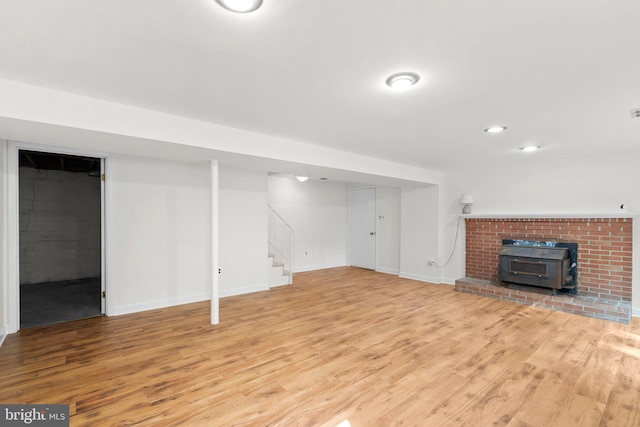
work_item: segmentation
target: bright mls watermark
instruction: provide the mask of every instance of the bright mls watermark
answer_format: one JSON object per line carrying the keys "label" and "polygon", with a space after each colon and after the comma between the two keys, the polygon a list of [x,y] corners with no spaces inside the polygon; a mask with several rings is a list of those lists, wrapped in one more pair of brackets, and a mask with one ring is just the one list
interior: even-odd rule
{"label": "bright mls watermark", "polygon": [[61,404],[0,404],[0,426],[29,426],[52,427],[69,427],[69,405]]}

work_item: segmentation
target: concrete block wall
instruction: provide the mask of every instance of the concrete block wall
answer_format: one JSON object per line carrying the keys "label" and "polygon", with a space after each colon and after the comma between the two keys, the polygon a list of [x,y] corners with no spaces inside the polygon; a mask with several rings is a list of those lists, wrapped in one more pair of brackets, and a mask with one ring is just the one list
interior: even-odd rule
{"label": "concrete block wall", "polygon": [[20,171],[20,205],[19,210],[20,232],[20,283],[25,284],[96,277],[100,275],[101,245],[100,211],[101,207],[100,178],[83,173],[77,173],[64,171],[44,170],[22,167]]}

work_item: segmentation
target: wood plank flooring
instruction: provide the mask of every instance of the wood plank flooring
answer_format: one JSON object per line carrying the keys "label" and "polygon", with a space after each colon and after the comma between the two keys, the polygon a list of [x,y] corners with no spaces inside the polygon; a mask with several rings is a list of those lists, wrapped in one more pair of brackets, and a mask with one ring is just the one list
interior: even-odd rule
{"label": "wood plank flooring", "polygon": [[24,330],[8,337],[0,350],[0,403],[69,403],[72,426],[334,426],[347,419],[352,426],[640,426],[640,318],[628,325],[567,314],[454,292],[451,286],[429,284],[360,269],[347,267],[295,274],[295,285],[264,292],[221,299],[221,325],[209,325],[209,303],[198,303],[110,318],[104,317]]}

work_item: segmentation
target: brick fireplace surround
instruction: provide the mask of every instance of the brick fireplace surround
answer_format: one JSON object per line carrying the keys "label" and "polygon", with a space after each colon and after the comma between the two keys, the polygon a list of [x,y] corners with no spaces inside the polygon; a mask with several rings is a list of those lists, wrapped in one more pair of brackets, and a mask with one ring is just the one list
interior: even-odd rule
{"label": "brick fireplace surround", "polygon": [[[501,218],[469,217],[465,219],[466,233],[466,277],[455,281],[455,291],[505,300],[571,313],[629,324],[631,317],[632,282],[632,218]],[[549,295],[506,288],[498,278],[499,253],[503,238],[548,241],[563,241],[578,243],[578,294]]]}

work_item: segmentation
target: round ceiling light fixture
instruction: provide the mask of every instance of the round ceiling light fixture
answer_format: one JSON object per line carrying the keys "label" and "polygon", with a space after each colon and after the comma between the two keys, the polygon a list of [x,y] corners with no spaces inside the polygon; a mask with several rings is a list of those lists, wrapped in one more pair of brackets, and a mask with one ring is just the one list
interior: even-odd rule
{"label": "round ceiling light fixture", "polygon": [[386,84],[390,87],[395,90],[404,90],[416,84],[420,80],[420,76],[418,74],[410,72],[401,72],[389,76],[386,80]]}
{"label": "round ceiling light fixture", "polygon": [[262,4],[262,0],[216,0],[217,3],[228,10],[238,13],[247,13],[252,12],[258,9]]}
{"label": "round ceiling light fixture", "polygon": [[488,133],[500,133],[506,130],[508,128],[504,126],[493,126],[495,127],[490,127],[485,129],[484,131]]}
{"label": "round ceiling light fixture", "polygon": [[301,182],[306,182],[309,178],[310,177],[306,176],[296,175],[296,179]]}
{"label": "round ceiling light fixture", "polygon": [[539,150],[541,147],[536,145],[532,145],[530,146],[526,146],[519,149],[522,151],[527,152],[531,152]]}

